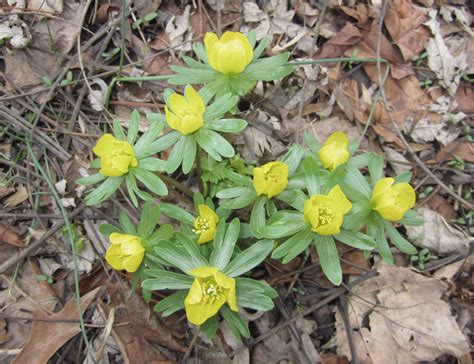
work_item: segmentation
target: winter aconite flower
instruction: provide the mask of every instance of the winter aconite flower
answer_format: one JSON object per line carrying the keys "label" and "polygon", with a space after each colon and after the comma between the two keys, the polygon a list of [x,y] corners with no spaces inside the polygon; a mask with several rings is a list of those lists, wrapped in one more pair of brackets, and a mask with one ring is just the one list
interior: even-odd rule
{"label": "winter aconite flower", "polygon": [[105,258],[112,268],[116,270],[125,270],[131,273],[137,271],[144,257],[145,250],[141,243],[141,238],[137,236],[118,233],[112,233],[109,237],[111,244],[106,253]]}
{"label": "winter aconite flower", "polygon": [[304,219],[311,224],[311,230],[321,235],[336,235],[340,233],[341,226],[343,222],[343,216],[351,210],[352,206],[351,202],[347,198],[342,191],[339,185],[334,186],[327,195],[322,195],[320,194],[314,195],[304,203]]}
{"label": "winter aconite flower", "polygon": [[194,223],[194,227],[193,231],[199,235],[198,243],[203,244],[213,240],[215,236],[216,232],[216,226],[219,220],[218,215],[210,208],[204,204],[199,204],[198,206],[199,216],[195,219]]}
{"label": "winter aconite flower", "polygon": [[185,300],[185,308],[188,321],[196,325],[201,325],[209,318],[215,315],[223,305],[227,302],[231,310],[238,312],[236,296],[236,284],[235,279],[226,276],[215,267],[203,266],[190,271],[189,274],[195,277],[194,281]]}
{"label": "winter aconite flower", "polygon": [[392,178],[381,178],[376,184],[372,194],[371,201],[373,209],[379,213],[385,220],[392,221],[396,221],[402,219],[406,212],[414,206],[416,201],[416,195],[414,189],[406,182],[395,184],[395,180]]}
{"label": "winter aconite flower", "polygon": [[332,172],[338,166],[345,163],[350,157],[350,153],[348,150],[348,140],[346,136],[343,132],[339,131],[330,135],[324,144],[318,152],[318,156],[324,168]]}
{"label": "winter aconite flower", "polygon": [[99,173],[105,176],[114,177],[118,177],[128,173],[130,167],[136,167],[138,163],[134,151],[133,146],[127,142],[118,140],[111,134],[104,134],[99,140],[93,149],[93,152],[100,157],[100,169]]}
{"label": "winter aconite flower", "polygon": [[201,128],[204,124],[203,116],[205,109],[205,105],[203,100],[199,94],[190,86],[187,85],[184,96],[174,93],[170,95],[168,104],[165,106],[166,122],[168,123],[169,127],[177,131],[183,135],[187,135],[195,132]]}
{"label": "winter aconite flower", "polygon": [[228,31],[223,34],[219,40],[218,36],[214,33],[207,32],[204,41],[205,49],[207,54],[209,65],[215,70],[226,75],[233,75],[241,73],[252,61],[253,57],[253,50],[249,41],[245,35],[239,32],[234,32]]}
{"label": "winter aconite flower", "polygon": [[275,162],[270,162],[260,167],[253,168],[253,182],[255,190],[258,196],[263,194],[270,198],[279,194],[284,191],[285,188],[288,184],[288,165],[282,162],[277,161]]}

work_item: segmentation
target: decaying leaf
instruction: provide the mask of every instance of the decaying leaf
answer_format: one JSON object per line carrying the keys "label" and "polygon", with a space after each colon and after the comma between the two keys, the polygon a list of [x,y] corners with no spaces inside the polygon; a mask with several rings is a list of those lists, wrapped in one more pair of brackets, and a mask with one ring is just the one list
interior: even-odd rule
{"label": "decaying leaf", "polygon": [[32,37],[28,29],[28,26],[21,20],[16,17],[13,21],[11,17],[10,19],[0,24],[0,42],[7,42],[15,49],[19,49],[26,48],[30,42]]}
{"label": "decaying leaf", "polygon": [[441,215],[434,211],[423,207],[416,210],[426,222],[420,226],[413,226],[407,227],[407,233],[414,245],[424,248],[427,248],[439,254],[444,255],[462,252],[469,248],[469,237],[463,232],[456,229],[447,223]]}
{"label": "decaying leaf", "polygon": [[[381,262],[378,267],[379,276],[370,279],[353,289],[353,294],[349,296],[348,308],[355,349],[360,363],[397,363],[404,364],[417,363],[421,361],[432,361],[441,355],[447,354],[459,357],[469,352],[469,344],[452,315],[450,306],[441,299],[445,291],[444,285],[436,279],[426,277],[407,268],[386,265]],[[351,360],[352,358],[347,339],[346,331],[339,311],[336,311],[336,342],[338,354],[347,356]],[[368,325],[364,324],[368,317]]]}
{"label": "decaying leaf", "polygon": [[104,110],[104,102],[108,91],[108,87],[106,83],[102,79],[98,78],[98,79],[93,80],[92,85],[97,84],[99,87],[99,89],[90,89],[89,92],[88,98],[91,105],[91,106],[94,110],[99,112]]}
{"label": "decaying leaf", "polygon": [[20,185],[17,189],[15,193],[10,196],[5,200],[4,205],[6,207],[13,207],[18,205],[28,199],[28,193],[26,189],[23,185]]}
{"label": "decaying leaf", "polygon": [[47,13],[62,13],[64,9],[64,7],[63,0],[28,0],[28,9],[33,10],[40,11],[46,15],[50,15]]}
{"label": "decaying leaf", "polygon": [[189,26],[189,21],[191,7],[188,4],[181,15],[173,16],[167,24],[165,30],[168,35],[170,41],[170,45],[176,49],[182,51],[191,51],[191,43],[185,41],[190,41],[192,38],[192,34],[188,32]]}
{"label": "decaying leaf", "polygon": [[0,241],[19,247],[21,247],[24,245],[23,241],[15,230],[15,229],[9,226],[3,225],[5,224],[0,223]]}
{"label": "decaying leaf", "polygon": [[461,52],[458,56],[453,56],[450,52],[440,32],[440,24],[436,19],[437,13],[435,9],[429,10],[430,20],[424,24],[433,32],[434,37],[427,42],[426,49],[428,56],[428,65],[430,68],[436,75],[441,85],[446,88],[451,97],[455,95],[459,85],[460,79],[467,67],[467,56],[466,52]]}
{"label": "decaying leaf", "polygon": [[[81,331],[78,323],[58,322],[34,321],[32,327],[30,337],[20,353],[12,363],[28,363],[35,364],[46,363],[57,351],[61,347],[70,339]],[[74,320],[78,319],[78,310],[76,301],[73,299],[66,304],[62,310],[50,317],[39,311],[35,313],[35,317],[43,317],[47,320],[49,318],[60,320]],[[100,288],[97,288],[80,298],[80,302],[82,310],[86,310],[99,292]]]}

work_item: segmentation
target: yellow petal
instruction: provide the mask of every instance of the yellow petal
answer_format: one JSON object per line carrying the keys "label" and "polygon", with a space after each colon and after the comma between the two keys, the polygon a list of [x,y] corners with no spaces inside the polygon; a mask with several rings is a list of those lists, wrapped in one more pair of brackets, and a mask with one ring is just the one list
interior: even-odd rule
{"label": "yellow petal", "polygon": [[226,299],[224,295],[222,295],[211,304],[201,304],[203,303],[195,304],[191,304],[186,296],[185,303],[185,309],[187,318],[189,322],[198,326],[202,324],[209,318],[214,316],[219,310],[221,306],[225,303]]}
{"label": "yellow petal", "polygon": [[264,191],[265,187],[265,177],[263,169],[259,167],[255,167],[253,170],[253,182],[256,193],[259,197]]}
{"label": "yellow petal", "polygon": [[318,156],[324,168],[332,172],[338,166],[345,163],[350,157],[350,152],[344,147],[332,144],[326,145],[318,150]]}
{"label": "yellow petal", "polygon": [[235,280],[232,278],[228,277],[221,272],[220,271],[216,271],[214,274],[214,280],[215,278],[217,284],[222,287],[226,289],[230,289],[233,286],[235,286]]}
{"label": "yellow petal", "polygon": [[177,130],[180,128],[180,120],[174,113],[170,111],[167,105],[165,105],[165,115],[166,121],[170,128]]}
{"label": "yellow petal", "polygon": [[274,162],[270,162],[260,167],[253,168],[253,182],[255,190],[258,196],[264,193],[269,199],[277,195],[284,191],[288,183],[288,166],[284,163],[278,161]]}
{"label": "yellow petal", "polygon": [[130,256],[126,257],[123,261],[123,267],[127,272],[132,273],[136,271],[140,266],[143,260],[145,251],[143,249],[142,251]]}
{"label": "yellow petal", "polygon": [[189,274],[195,277],[204,278],[212,276],[214,276],[214,273],[219,270],[218,269],[214,267],[207,266],[203,266],[198,268],[193,269],[188,272]]}
{"label": "yellow petal", "polygon": [[210,221],[214,221],[216,224],[219,220],[219,217],[211,208],[204,204],[199,204],[198,207],[199,216],[200,216],[209,220]]}
{"label": "yellow petal", "polygon": [[110,160],[112,166],[116,171],[122,175],[127,173],[132,159],[130,155],[122,154],[124,155],[121,155],[113,156]]}
{"label": "yellow petal", "polygon": [[168,105],[173,113],[177,115],[178,117],[182,115],[182,113],[186,111],[188,108],[188,102],[185,97],[176,93],[172,93],[169,99],[169,105]]}
{"label": "yellow petal", "polygon": [[196,92],[192,86],[187,86],[185,89],[185,96],[188,102],[189,107],[194,114],[202,116],[205,110],[205,105],[203,100],[200,95]]}
{"label": "yellow petal", "polygon": [[331,134],[326,141],[324,145],[333,145],[340,148],[347,148],[349,143],[348,139],[344,133],[340,131],[338,131]]}
{"label": "yellow petal", "polygon": [[351,203],[347,198],[341,189],[339,185],[335,185],[330,191],[328,195],[328,197],[332,199],[333,201],[332,205],[333,209],[338,211],[343,215],[344,215],[350,211],[352,207]]}
{"label": "yellow petal", "polygon": [[202,116],[190,115],[185,115],[181,120],[181,126],[178,130],[181,134],[186,135],[190,134],[196,131],[202,127],[204,123]]}
{"label": "yellow petal", "polygon": [[95,146],[94,145],[93,151],[97,156],[101,157],[113,148],[113,143],[118,140],[112,135],[110,134],[104,134],[98,141]]}
{"label": "yellow petal", "polygon": [[116,270],[123,270],[123,257],[122,259],[120,252],[121,254],[120,246],[118,245],[111,245],[107,250],[105,256],[106,261],[107,261],[112,268]]}
{"label": "yellow petal", "polygon": [[190,289],[186,298],[189,304],[197,304],[201,302],[202,298],[202,288],[200,283],[198,279],[195,279]]}
{"label": "yellow petal", "polygon": [[219,50],[217,62],[218,64],[219,71],[224,74],[239,74],[244,70],[247,65],[245,49],[238,41],[231,41]]}
{"label": "yellow petal", "polygon": [[138,237],[133,235],[114,232],[110,234],[109,239],[112,244],[121,244],[128,241],[136,239],[140,239]]}
{"label": "yellow petal", "polygon": [[343,222],[343,215],[335,212],[332,220],[329,224],[323,225],[319,225],[319,226],[315,228],[313,226],[312,231],[313,231],[321,235],[326,235],[324,236],[332,235],[336,235],[340,233],[340,228]]}
{"label": "yellow petal", "polygon": [[404,211],[399,207],[395,205],[390,205],[392,206],[385,206],[378,208],[375,209],[382,217],[383,218],[388,221],[397,221],[403,218],[404,215],[406,211]]}
{"label": "yellow petal", "polygon": [[398,183],[392,187],[398,194],[398,205],[404,212],[404,213],[410,209],[415,206],[416,200],[416,195],[414,190],[412,186],[407,183]]}
{"label": "yellow petal", "polygon": [[102,158],[101,162],[102,164],[101,168],[99,171],[100,174],[111,177],[118,177],[123,175],[124,173],[114,168],[113,167],[111,161],[106,159]]}
{"label": "yellow petal", "polygon": [[122,254],[125,255],[129,256],[144,252],[144,248],[141,244],[141,239],[138,237],[133,238],[135,239],[131,239],[127,241],[124,241],[121,245]]}
{"label": "yellow petal", "polygon": [[392,186],[395,181],[394,179],[390,177],[386,177],[379,180],[376,184],[373,191],[372,195],[372,199],[374,199],[383,194]]}
{"label": "yellow petal", "polygon": [[234,283],[226,293],[226,299],[229,306],[233,311],[237,312],[238,310],[236,294],[235,280]]}
{"label": "yellow petal", "polygon": [[215,33],[207,32],[204,39],[205,50],[208,57],[208,61],[210,66],[214,69],[217,70],[217,61],[214,54],[213,50],[215,46],[218,41],[218,37]]}
{"label": "yellow petal", "polygon": [[199,237],[197,243],[200,244],[204,244],[214,240],[216,231],[215,227],[214,229],[212,229],[206,230],[199,234]]}
{"label": "yellow petal", "polygon": [[246,58],[246,65],[250,64],[253,58],[253,50],[251,45],[247,37],[243,34],[239,32],[236,32],[235,37],[241,44],[245,50]]}

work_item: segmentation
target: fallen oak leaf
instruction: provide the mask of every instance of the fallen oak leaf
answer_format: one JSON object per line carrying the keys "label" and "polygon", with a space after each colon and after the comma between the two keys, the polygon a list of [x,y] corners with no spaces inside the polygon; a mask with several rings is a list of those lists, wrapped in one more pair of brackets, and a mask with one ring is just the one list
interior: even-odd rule
{"label": "fallen oak leaf", "polygon": [[[73,320],[78,318],[78,311],[76,299],[71,299],[64,307],[61,311],[49,316],[40,311],[36,311],[33,316],[43,318],[46,320],[53,319],[56,321],[33,321],[32,328],[28,341],[14,360],[13,364],[27,363],[34,364],[39,364],[46,363],[65,343],[76,335],[81,332],[79,323],[63,322],[55,320]],[[98,294],[100,287],[94,290],[81,297],[80,301],[81,309],[86,310]]]}

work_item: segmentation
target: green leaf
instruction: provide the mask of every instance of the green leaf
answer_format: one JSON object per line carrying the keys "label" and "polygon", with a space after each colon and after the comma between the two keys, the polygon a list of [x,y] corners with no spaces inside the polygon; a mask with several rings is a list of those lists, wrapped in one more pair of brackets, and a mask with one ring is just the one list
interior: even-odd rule
{"label": "green leaf", "polygon": [[222,159],[218,152],[214,149],[214,144],[212,140],[212,137],[207,133],[202,133],[203,128],[194,133],[196,141],[205,152],[213,159],[217,161],[221,161]]}
{"label": "green leaf", "polygon": [[156,244],[161,240],[167,240],[171,239],[174,234],[174,230],[172,225],[168,224],[164,224],[154,231],[151,235],[146,241],[147,245],[150,247]]}
{"label": "green leaf", "polygon": [[108,177],[101,185],[90,192],[85,198],[86,205],[89,206],[100,203],[108,198],[119,188],[125,178],[122,176],[120,177]]}
{"label": "green leaf", "polygon": [[188,291],[184,290],[180,290],[163,299],[154,306],[154,312],[162,312],[162,316],[165,317],[169,316],[174,313],[184,308],[184,301]]}
{"label": "green leaf", "polygon": [[154,246],[154,250],[157,255],[161,258],[165,260],[171,266],[173,266],[181,270],[182,272],[187,273],[191,270],[197,267],[193,262],[187,253],[183,248],[178,246],[178,245],[167,240],[163,240]]}
{"label": "green leaf", "polygon": [[312,196],[320,193],[320,186],[321,182],[320,169],[317,164],[314,158],[309,157],[305,159],[303,164],[304,168],[304,172],[306,187],[310,196]]}
{"label": "green leaf", "polygon": [[370,214],[372,210],[369,203],[367,204],[356,202],[352,204],[352,208],[349,214],[344,217],[343,225],[345,229],[357,231],[361,229],[367,222]]}
{"label": "green leaf", "polygon": [[216,231],[216,237],[214,241],[214,248],[211,254],[210,264],[215,267],[222,271],[228,264],[232,256],[234,251],[235,245],[239,236],[240,228],[240,221],[236,218],[234,218],[229,225],[225,235],[223,235],[223,230],[225,226],[225,222],[220,222],[218,228],[218,234]]}
{"label": "green leaf", "polygon": [[100,182],[106,179],[108,177],[107,176],[97,173],[86,177],[80,178],[75,181],[78,185],[86,186],[91,184],[95,184]]}
{"label": "green leaf", "polygon": [[137,236],[137,231],[134,224],[133,223],[130,219],[126,212],[123,209],[119,214],[119,224],[122,229],[124,233]]}
{"label": "green leaf", "polygon": [[95,158],[97,159],[93,159],[90,163],[89,168],[97,169],[101,168],[101,162],[100,158]]}
{"label": "green leaf", "polygon": [[197,61],[192,58],[187,56],[183,56],[182,59],[188,66],[195,69],[199,69],[208,70],[209,68],[209,66],[208,65]]}
{"label": "green leaf", "polygon": [[236,277],[240,275],[249,271],[262,262],[268,256],[271,251],[273,247],[273,240],[260,240],[245,250],[241,253],[228,264],[223,271],[223,273],[230,277]]}
{"label": "green leaf", "polygon": [[184,136],[181,136],[176,143],[172,149],[167,161],[167,173],[170,174],[177,170],[178,168],[181,164],[183,159],[185,147],[186,139]]}
{"label": "green leaf", "polygon": [[312,134],[305,132],[304,135],[304,140],[306,144],[315,155],[322,146],[322,144],[318,141],[316,139]]}
{"label": "green leaf", "polygon": [[289,176],[292,176],[294,174],[298,167],[304,154],[304,150],[303,149],[300,145],[296,144],[295,144],[290,147],[288,151],[283,157],[281,160],[284,163],[288,165],[289,171]]}
{"label": "green leaf", "polygon": [[252,204],[257,196],[256,195],[255,191],[248,189],[245,193],[238,197],[221,201],[220,206],[225,208],[228,209],[234,210],[243,208]]}
{"label": "green leaf", "polygon": [[177,242],[180,242],[188,254],[190,258],[191,263],[195,269],[196,268],[210,265],[207,261],[202,255],[197,242],[193,241],[186,235],[180,232],[179,231],[176,235]]}
{"label": "green leaf", "polygon": [[287,190],[285,191],[284,191],[276,197],[277,199],[286,203],[295,209],[301,212],[305,211],[304,210],[304,203],[308,200],[308,196],[304,195],[306,194],[300,190]]}
{"label": "green leaf", "polygon": [[113,132],[116,138],[119,140],[125,141],[126,139],[125,133],[121,125],[116,121],[114,121],[113,124]]}
{"label": "green leaf", "polygon": [[136,168],[135,173],[136,177],[151,191],[159,196],[165,196],[168,194],[168,190],[166,186],[158,176],[151,172],[144,169]]}
{"label": "green leaf", "polygon": [[155,113],[151,112],[152,113],[147,113],[146,116],[147,120],[151,123],[165,123],[165,115],[159,113]]}
{"label": "green leaf", "polygon": [[254,60],[258,59],[265,50],[270,42],[270,37],[265,35],[254,50],[253,55],[253,60]]}
{"label": "green leaf", "polygon": [[220,75],[219,73],[214,70],[210,68],[206,69],[196,69],[179,66],[173,65],[169,67],[178,74],[178,75],[172,77],[167,81],[172,84],[199,84],[211,82]]}
{"label": "green leaf", "polygon": [[367,152],[356,156],[352,156],[348,162],[347,164],[351,164],[352,165],[356,168],[361,169],[368,166],[375,154],[371,152]]}
{"label": "green leaf", "polygon": [[201,60],[207,63],[207,61],[208,63],[207,54],[204,47],[202,43],[194,43],[193,46],[193,50],[200,60]]}
{"label": "green leaf", "polygon": [[139,190],[137,186],[135,177],[133,173],[129,173],[126,177],[125,179],[126,183],[126,187],[129,195],[132,202],[135,207],[138,207],[138,202],[136,194]]}
{"label": "green leaf", "polygon": [[183,274],[171,272],[165,270],[155,269],[147,269],[145,271],[147,275],[154,278],[145,279],[142,283],[142,288],[152,291],[158,290],[173,289],[189,289],[191,286],[194,280],[193,278]]}
{"label": "green leaf", "polygon": [[140,122],[140,116],[139,111],[135,110],[131,113],[130,117],[130,121],[128,130],[127,141],[129,144],[133,145],[135,141],[138,134]]}
{"label": "green leaf", "polygon": [[227,112],[233,108],[236,104],[239,98],[229,93],[227,94],[216,98],[215,102],[207,107],[203,116],[206,121],[207,122],[219,119]]}
{"label": "green leaf", "polygon": [[151,155],[156,154],[162,151],[167,149],[177,142],[181,136],[180,132],[175,131],[171,131],[151,143],[150,145],[146,147],[146,151],[145,154],[147,155]]}
{"label": "green leaf", "polygon": [[402,219],[398,221],[398,223],[409,226],[420,226],[424,224],[424,219],[418,215],[417,215],[416,211],[412,210],[408,210]]}
{"label": "green leaf", "polygon": [[395,180],[395,184],[402,183],[402,182],[409,183],[411,180],[413,176],[412,172],[408,171],[404,171],[406,172],[403,172],[394,178]]}
{"label": "green leaf", "polygon": [[[211,155],[212,158],[213,154],[209,153],[207,149],[211,149],[216,152],[220,155],[227,158],[233,157],[236,154],[232,146],[227,140],[217,133],[211,130],[205,128],[201,128],[196,134],[196,139],[203,149]],[[204,144],[200,143],[204,140]]]}
{"label": "green leaf", "polygon": [[153,232],[155,228],[158,223],[160,215],[160,209],[159,205],[154,205],[149,201],[144,204],[141,212],[139,224],[137,228],[138,235],[143,239],[147,239]]}
{"label": "green leaf", "polygon": [[[240,186],[247,186],[251,188],[252,189],[254,189],[253,185],[253,181],[247,176],[236,173],[231,170],[226,168],[224,171],[224,174],[226,178]],[[233,196],[236,197],[238,196]]]}
{"label": "green leaf", "polygon": [[257,231],[263,226],[265,226],[265,206],[267,199],[265,196],[259,196],[255,201],[253,207],[251,211],[250,224],[250,230],[254,237],[259,238],[263,237]]}
{"label": "green leaf", "polygon": [[147,151],[150,144],[152,144],[158,137],[161,133],[163,129],[164,125],[162,122],[156,122],[151,124],[146,132],[139,138],[134,147],[135,153],[137,159],[141,159],[149,155]]}
{"label": "green leaf", "polygon": [[247,124],[246,120],[240,119],[222,119],[218,120],[211,121],[206,123],[206,128],[216,131],[232,133],[236,133],[240,132],[246,128]]}
{"label": "green leaf", "polygon": [[285,64],[289,57],[289,53],[285,52],[274,56],[255,60],[245,69],[244,74],[254,78],[255,79],[260,79],[260,75],[268,71],[269,70],[273,70]]}
{"label": "green leaf", "polygon": [[236,283],[236,288],[238,295],[239,291],[252,292],[263,295],[267,296],[272,299],[278,297],[278,292],[273,288],[265,281],[260,281],[249,278],[243,277],[235,277]]}
{"label": "green leaf", "polygon": [[407,240],[401,236],[401,235],[395,228],[392,224],[392,223],[384,220],[383,222],[384,222],[385,229],[391,241],[398,249],[404,253],[412,255],[417,253],[417,249]]}
{"label": "green leaf", "polygon": [[370,159],[368,167],[372,185],[375,186],[376,183],[383,177],[384,173],[384,160],[382,156],[374,154],[372,158]]}
{"label": "green leaf", "polygon": [[237,302],[238,306],[239,306],[259,311],[269,311],[274,308],[274,304],[272,299],[262,294],[251,292],[239,290],[237,292]]}
{"label": "green leaf", "polygon": [[386,263],[392,265],[394,264],[394,260],[389,245],[385,236],[385,232],[382,220],[377,213],[372,213],[369,217],[367,228],[368,235],[374,238],[377,244],[377,251]]}
{"label": "green leaf", "polygon": [[229,327],[238,340],[241,335],[246,338],[250,337],[250,332],[246,322],[235,312],[230,309],[227,304],[226,304],[221,307],[220,312],[227,323],[228,323]]}
{"label": "green leaf", "polygon": [[293,219],[282,218],[273,224],[270,223],[276,216],[280,216],[281,211],[268,219],[269,220],[269,225],[262,227],[259,231],[261,235],[268,239],[276,239],[292,235],[302,230],[306,230],[309,226],[303,219],[303,214],[296,212],[292,213]]}
{"label": "green leaf", "polygon": [[188,174],[191,170],[194,164],[194,163],[196,156],[196,142],[193,136],[192,135],[188,135],[183,137],[185,141],[184,140],[184,145],[183,158],[182,167],[183,173]]}
{"label": "green leaf", "polygon": [[316,249],[319,259],[320,265],[322,270],[326,276],[334,285],[339,286],[342,282],[342,271],[341,267],[338,253],[334,239],[330,236],[325,236],[317,235],[315,238],[315,243]]}
{"label": "green leaf", "polygon": [[160,207],[162,214],[178,221],[182,221],[188,223],[192,225],[194,224],[195,217],[187,211],[180,207],[174,204],[171,204],[163,202],[160,205]]}
{"label": "green leaf", "polygon": [[110,234],[115,233],[122,233],[123,235],[123,231],[120,228],[110,224],[101,224],[99,227],[99,231],[102,235],[106,236],[110,236]]}
{"label": "green leaf", "polygon": [[340,184],[341,188],[342,188],[345,195],[351,200],[355,202],[365,202],[370,200],[371,194],[371,189],[364,176],[360,172],[357,168],[350,164],[346,164],[344,167],[346,172],[344,176],[344,180]]}
{"label": "green leaf", "polygon": [[347,245],[363,250],[373,250],[377,245],[374,239],[371,237],[362,233],[348,230],[342,230],[338,235],[334,236],[335,239]]}
{"label": "green leaf", "polygon": [[153,172],[159,171],[162,172],[166,170],[167,162],[158,158],[151,157],[147,157],[138,161],[138,168],[140,169],[144,169]]}
{"label": "green leaf", "polygon": [[204,333],[209,340],[212,340],[215,336],[217,332],[219,321],[219,316],[216,314],[205,321],[200,327],[200,331]]}
{"label": "green leaf", "polygon": [[291,237],[275,249],[272,254],[272,259],[280,259],[284,257],[284,265],[302,252],[309,246],[313,239],[313,234],[308,226],[305,230],[300,231]]}

